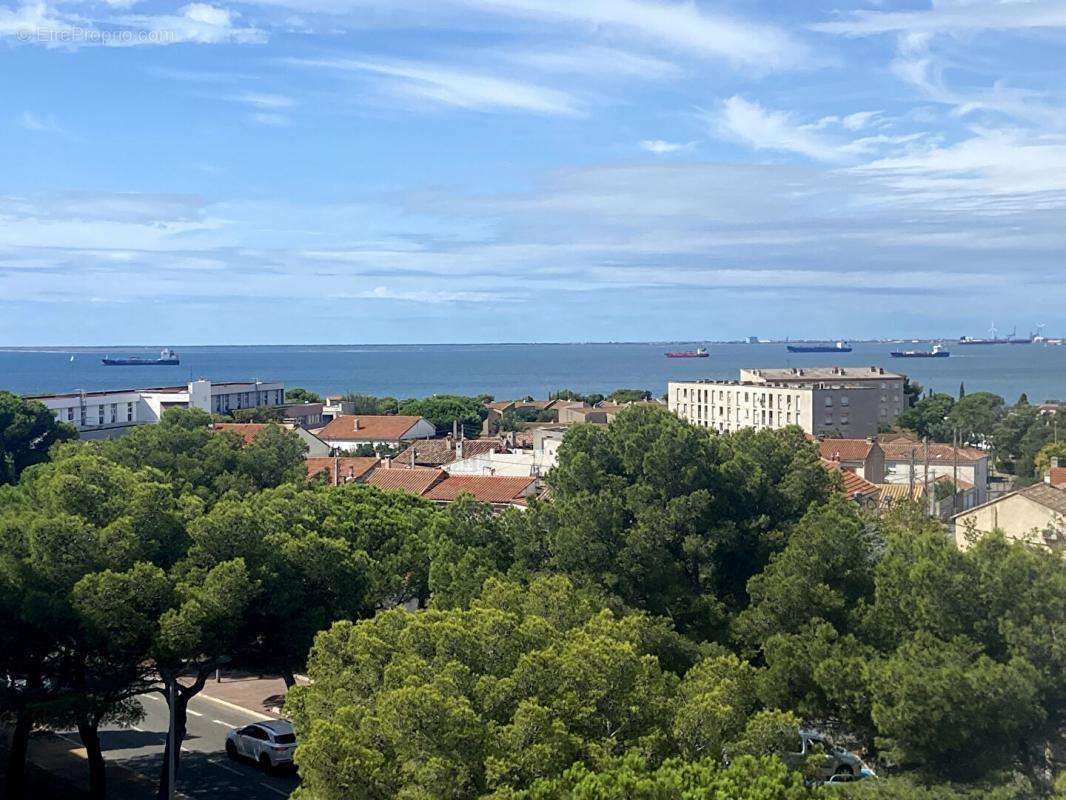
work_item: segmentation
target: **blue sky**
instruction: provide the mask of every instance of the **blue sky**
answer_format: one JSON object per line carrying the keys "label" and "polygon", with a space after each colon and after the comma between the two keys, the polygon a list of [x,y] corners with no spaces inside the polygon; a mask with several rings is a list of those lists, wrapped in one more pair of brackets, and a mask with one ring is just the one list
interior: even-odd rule
{"label": "blue sky", "polygon": [[914,0],[910,2],[591,0],[262,0],[258,2],[120,0],[0,2],[0,345],[544,341],[983,334],[991,323],[1066,335],[1066,88],[1061,81],[1066,45],[1064,0]]}

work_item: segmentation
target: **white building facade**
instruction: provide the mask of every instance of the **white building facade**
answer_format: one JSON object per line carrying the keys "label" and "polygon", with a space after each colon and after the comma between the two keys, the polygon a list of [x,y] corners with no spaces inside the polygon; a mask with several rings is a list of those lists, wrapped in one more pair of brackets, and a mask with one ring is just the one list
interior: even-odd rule
{"label": "white building facade", "polygon": [[840,436],[846,438],[875,437],[881,427],[892,425],[903,409],[903,377],[872,368],[870,373],[854,369],[828,368],[816,370],[742,370],[740,381],[672,381],[668,383],[668,406],[671,411],[691,423],[723,433],[750,427],[776,429],[796,425],[813,436]]}
{"label": "white building facade", "polygon": [[110,438],[121,434],[134,425],[157,423],[168,408],[197,408],[211,413],[224,414],[237,409],[284,404],[284,384],[279,382],[227,382],[214,384],[206,380],[197,380],[183,386],[142,389],[127,389],[29,396],[25,399],[39,401],[52,411],[58,421],[69,423],[77,429],[81,438],[89,439]]}

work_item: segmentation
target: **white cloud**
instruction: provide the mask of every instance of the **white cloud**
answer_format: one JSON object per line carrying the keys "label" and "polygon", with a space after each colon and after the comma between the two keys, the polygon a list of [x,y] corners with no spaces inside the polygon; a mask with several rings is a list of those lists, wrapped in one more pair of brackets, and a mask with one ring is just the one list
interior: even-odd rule
{"label": "white cloud", "polygon": [[853,169],[856,173],[879,177],[896,188],[930,199],[936,199],[959,206],[1023,210],[1027,208],[1066,208],[1066,135],[1036,135],[1017,130],[1001,131],[977,129],[972,137],[954,144],[927,148],[876,160]]}
{"label": "white cloud", "polygon": [[452,0],[460,4],[483,11],[523,16],[546,21],[617,32],[638,40],[683,50],[698,56],[724,59],[760,69],[801,66],[809,56],[806,47],[779,28],[704,11],[694,3],[661,2],[654,0],[492,0]]}
{"label": "white cloud", "polygon": [[687,149],[691,147],[691,143],[687,144],[670,142],[662,140],[644,140],[639,143],[642,149],[657,155],[663,155],[673,153]]}
{"label": "white cloud", "polygon": [[50,115],[42,116],[29,111],[24,111],[18,118],[18,122],[21,127],[29,131],[54,134],[69,138],[73,136],[57,122],[54,116]]}
{"label": "white cloud", "polygon": [[374,75],[382,79],[381,86],[388,94],[405,99],[473,110],[492,111],[521,111],[551,115],[573,115],[579,113],[576,100],[568,93],[523,82],[434,64],[406,61],[382,61],[351,59],[289,59],[288,63],[303,66]]}
{"label": "white cloud", "polygon": [[845,160],[838,146],[797,121],[788,113],[766,109],[758,103],[736,95],[725,101],[713,120],[720,134],[758,150],[770,150],[797,153],[818,161],[832,162]]}
{"label": "white cloud", "polygon": [[129,15],[117,18],[115,22],[143,35],[126,40],[118,37],[110,37],[106,43],[116,45],[171,44],[184,43],[213,44],[225,43],[257,44],[266,42],[268,37],[265,31],[252,27],[237,27],[239,13],[230,9],[197,2],[182,7],[179,14]]}
{"label": "white cloud", "polygon": [[859,11],[845,19],[813,25],[814,29],[824,32],[860,36],[902,31],[933,33],[937,32],[952,33],[980,30],[1017,30],[1066,27],[1066,5],[1060,0],[933,0],[931,7],[925,10],[883,12],[868,10]]}
{"label": "white cloud", "polygon": [[556,50],[513,50],[507,53],[508,60],[547,72],[593,76],[597,78],[635,78],[649,80],[671,79],[680,77],[684,72],[678,66],[668,61],[650,56],[637,54],[613,48],[593,46],[576,47]]}
{"label": "white cloud", "polygon": [[234,101],[257,108],[271,110],[289,109],[295,105],[295,101],[288,96],[276,94],[251,92],[247,92],[227,98]]}
{"label": "white cloud", "polygon": [[251,115],[251,117],[255,122],[272,127],[286,127],[289,123],[289,118],[280,114],[265,112],[259,112]]}

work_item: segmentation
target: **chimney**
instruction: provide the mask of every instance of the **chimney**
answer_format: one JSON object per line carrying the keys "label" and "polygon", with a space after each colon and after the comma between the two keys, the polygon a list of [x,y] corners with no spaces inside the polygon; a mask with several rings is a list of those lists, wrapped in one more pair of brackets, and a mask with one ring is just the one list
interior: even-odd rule
{"label": "chimney", "polygon": [[460,438],[455,444],[455,459],[460,461],[463,457],[463,447],[464,441]]}
{"label": "chimney", "polygon": [[354,466],[349,466],[349,473],[347,477],[347,482],[354,482],[355,478],[354,470]]}
{"label": "chimney", "polygon": [[413,468],[415,467],[416,455],[416,446],[413,442],[409,449],[410,455],[409,461],[410,463],[410,467]]}
{"label": "chimney", "polygon": [[334,460],[332,470],[332,483],[334,486],[339,485],[339,458],[335,457]]}
{"label": "chimney", "polygon": [[392,460],[391,457],[387,456],[384,459],[384,468],[387,469],[391,469],[391,464]]}
{"label": "chimney", "polygon": [[453,420],[452,435],[453,438],[458,438],[458,420]]}
{"label": "chimney", "polygon": [[354,416],[353,421],[353,430],[357,431],[360,430],[359,422],[359,418]]}

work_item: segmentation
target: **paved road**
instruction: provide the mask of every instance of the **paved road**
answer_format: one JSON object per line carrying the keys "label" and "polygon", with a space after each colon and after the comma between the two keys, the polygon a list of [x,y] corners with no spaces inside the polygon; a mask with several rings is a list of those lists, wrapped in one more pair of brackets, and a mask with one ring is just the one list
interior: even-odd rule
{"label": "paved road", "polygon": [[[229,760],[223,751],[227,731],[267,717],[226,705],[199,694],[191,700],[188,707],[187,734],[183,745],[177,788],[180,793],[195,800],[276,800],[280,797],[288,797],[298,784],[296,776],[290,773],[268,775],[253,764]],[[105,758],[115,761],[156,781],[162,764],[162,754],[169,722],[167,705],[161,695],[153,694],[138,698],[146,717],[131,728],[113,726],[101,730],[101,739]],[[60,734],[80,742],[77,731]]]}

